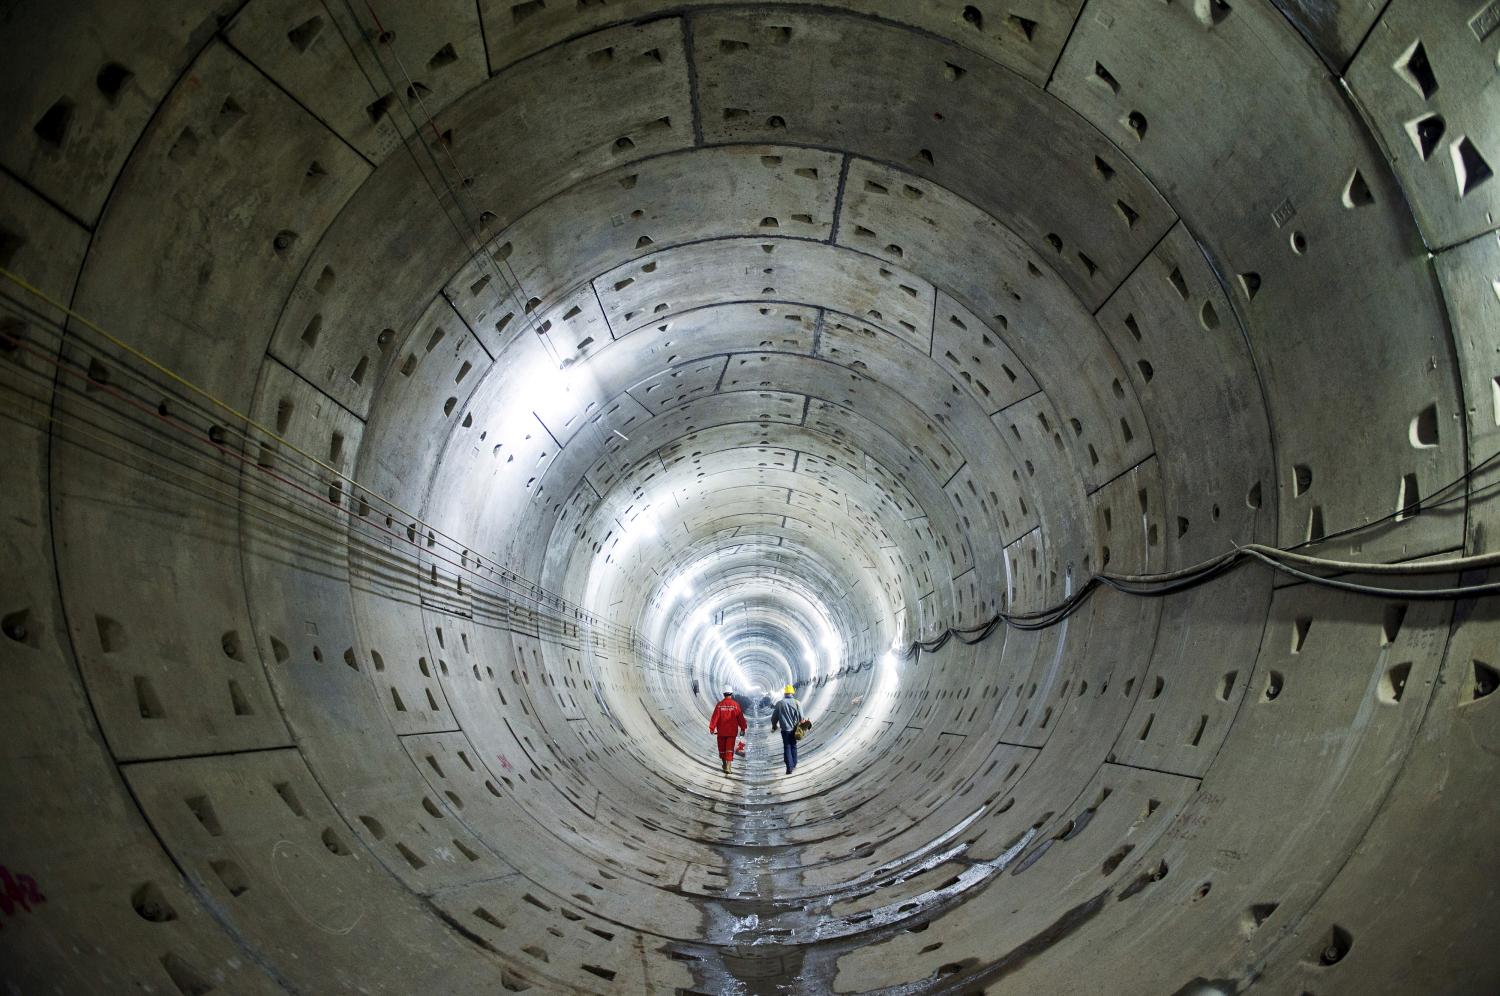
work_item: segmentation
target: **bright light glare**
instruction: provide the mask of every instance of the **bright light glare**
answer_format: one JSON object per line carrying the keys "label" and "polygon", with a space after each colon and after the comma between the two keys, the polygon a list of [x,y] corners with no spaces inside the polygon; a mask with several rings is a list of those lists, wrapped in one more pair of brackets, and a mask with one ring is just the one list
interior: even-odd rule
{"label": "bright light glare", "polygon": [[545,353],[539,349],[523,357],[524,370],[511,379],[505,409],[509,414],[499,426],[499,438],[508,447],[518,447],[521,441],[518,437],[525,434],[540,436],[541,430],[538,419],[550,419],[555,423],[561,423],[558,415],[570,412],[578,406],[579,400],[572,396],[574,387],[578,385],[578,371],[559,369]]}
{"label": "bright light glare", "polygon": [[746,690],[750,688],[750,681],[740,662],[729,646],[723,635],[723,627],[712,620],[713,613],[709,606],[701,606],[690,618],[688,624],[690,641],[696,641],[700,632],[713,659],[723,658],[727,661],[726,678],[733,688],[741,694],[747,694]]}
{"label": "bright light glare", "polygon": [[704,565],[700,563],[681,572],[674,576],[668,584],[664,597],[664,604],[669,605],[679,598],[692,598],[695,594],[693,583],[694,579],[701,571]]}
{"label": "bright light glare", "polygon": [[894,695],[899,685],[897,670],[898,659],[893,652],[887,652],[879,658],[877,665],[878,669],[875,686],[868,700],[869,708],[868,717],[876,721],[881,721],[888,715],[894,703]]}

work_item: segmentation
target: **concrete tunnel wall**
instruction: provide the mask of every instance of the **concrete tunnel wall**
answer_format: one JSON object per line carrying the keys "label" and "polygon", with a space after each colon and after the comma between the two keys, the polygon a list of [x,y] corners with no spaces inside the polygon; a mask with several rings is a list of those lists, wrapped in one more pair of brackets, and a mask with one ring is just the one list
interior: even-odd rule
{"label": "concrete tunnel wall", "polygon": [[[13,4],[1,17],[0,264],[48,298],[5,281],[4,591],[0,972],[9,992],[758,992],[1481,993],[1500,989],[1487,929],[1496,912],[1497,604],[1372,599],[1246,569],[1159,600],[1102,591],[1061,624],[896,660],[889,648],[1057,602],[1096,572],[1173,571],[1250,541],[1381,563],[1491,551],[1496,506],[1484,498],[1500,433],[1497,8],[1471,0],[1334,5],[1268,0],[848,0],[807,3],[193,1],[170,4]],[[717,684],[776,686],[789,673],[820,721],[793,780],[720,776],[703,725]],[[204,391],[200,395],[101,337],[102,329]]]}

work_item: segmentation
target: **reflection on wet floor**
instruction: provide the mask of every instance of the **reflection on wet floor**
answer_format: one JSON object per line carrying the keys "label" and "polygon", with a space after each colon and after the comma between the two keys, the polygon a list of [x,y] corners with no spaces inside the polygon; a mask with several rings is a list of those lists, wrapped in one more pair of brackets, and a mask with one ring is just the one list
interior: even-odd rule
{"label": "reflection on wet floor", "polygon": [[[727,883],[721,900],[703,900],[705,946],[694,948],[701,961],[694,971],[702,993],[761,994],[829,991],[832,975],[804,975],[804,948],[789,941],[798,923],[812,924],[794,897],[800,890],[802,876],[795,850],[772,844],[786,828],[795,804],[779,801],[772,786],[786,778],[780,759],[779,737],[754,721],[745,738],[748,749],[725,780],[732,786],[731,830],[721,849]],[[784,871],[772,871],[773,857]]]}
{"label": "reflection on wet floor", "polygon": [[[982,806],[937,839],[848,881],[829,886],[808,886],[805,881],[804,845],[784,843],[800,803],[783,799],[779,790],[807,775],[784,775],[778,735],[752,723],[745,755],[736,761],[732,776],[712,775],[730,785],[730,831],[716,848],[722,856],[726,885],[720,898],[697,898],[704,912],[703,944],[675,946],[677,956],[693,962],[697,988],[682,993],[754,995],[831,992],[839,958],[847,952],[906,930],[925,930],[930,920],[962,901],[968,891],[985,886],[1021,856],[1038,832],[1034,827],[992,861],[967,859],[968,843],[958,839],[986,810]],[[949,862],[964,868],[942,885],[900,902],[842,916],[833,913],[836,906],[903,882]],[[936,980],[925,980],[887,992],[930,991]],[[817,754],[815,748],[804,753],[802,765]]]}

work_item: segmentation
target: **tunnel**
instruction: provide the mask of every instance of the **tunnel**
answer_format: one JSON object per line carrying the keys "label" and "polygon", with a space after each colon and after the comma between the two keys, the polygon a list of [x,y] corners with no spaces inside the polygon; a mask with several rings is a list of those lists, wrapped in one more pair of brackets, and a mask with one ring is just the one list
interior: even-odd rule
{"label": "tunnel", "polygon": [[[17,3],[0,10],[0,357],[4,582],[0,589],[0,976],[7,994],[939,993],[1312,996],[1499,993],[1500,578],[1495,578],[1500,397],[1500,1],[1490,0],[425,0],[202,0]],[[771,713],[788,688],[810,725],[789,775]],[[748,724],[727,775],[708,722],[727,693]]]}

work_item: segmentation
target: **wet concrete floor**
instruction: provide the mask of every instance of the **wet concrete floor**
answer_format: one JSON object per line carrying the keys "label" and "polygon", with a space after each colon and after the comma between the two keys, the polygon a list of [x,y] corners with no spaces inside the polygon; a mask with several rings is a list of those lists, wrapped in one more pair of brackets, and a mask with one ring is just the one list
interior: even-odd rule
{"label": "wet concrete floor", "polygon": [[[680,996],[760,996],[833,993],[838,959],[847,952],[905,930],[923,930],[930,919],[962,901],[969,890],[983,887],[1016,859],[1031,841],[1031,833],[992,862],[968,861],[961,832],[984,812],[978,809],[943,836],[836,887],[806,887],[803,868],[811,861],[804,846],[788,843],[788,826],[806,801],[783,802],[772,791],[784,774],[779,735],[752,720],[745,757],[738,759],[728,780],[736,794],[726,810],[731,824],[721,847],[727,880],[721,899],[699,898],[704,914],[704,943],[674,946],[677,956],[694,963],[695,989],[679,991]],[[907,879],[946,862],[967,865],[955,881],[942,888],[845,918],[831,915],[832,906]],[[883,991],[887,993],[940,992],[959,987],[960,979],[933,978]]]}

